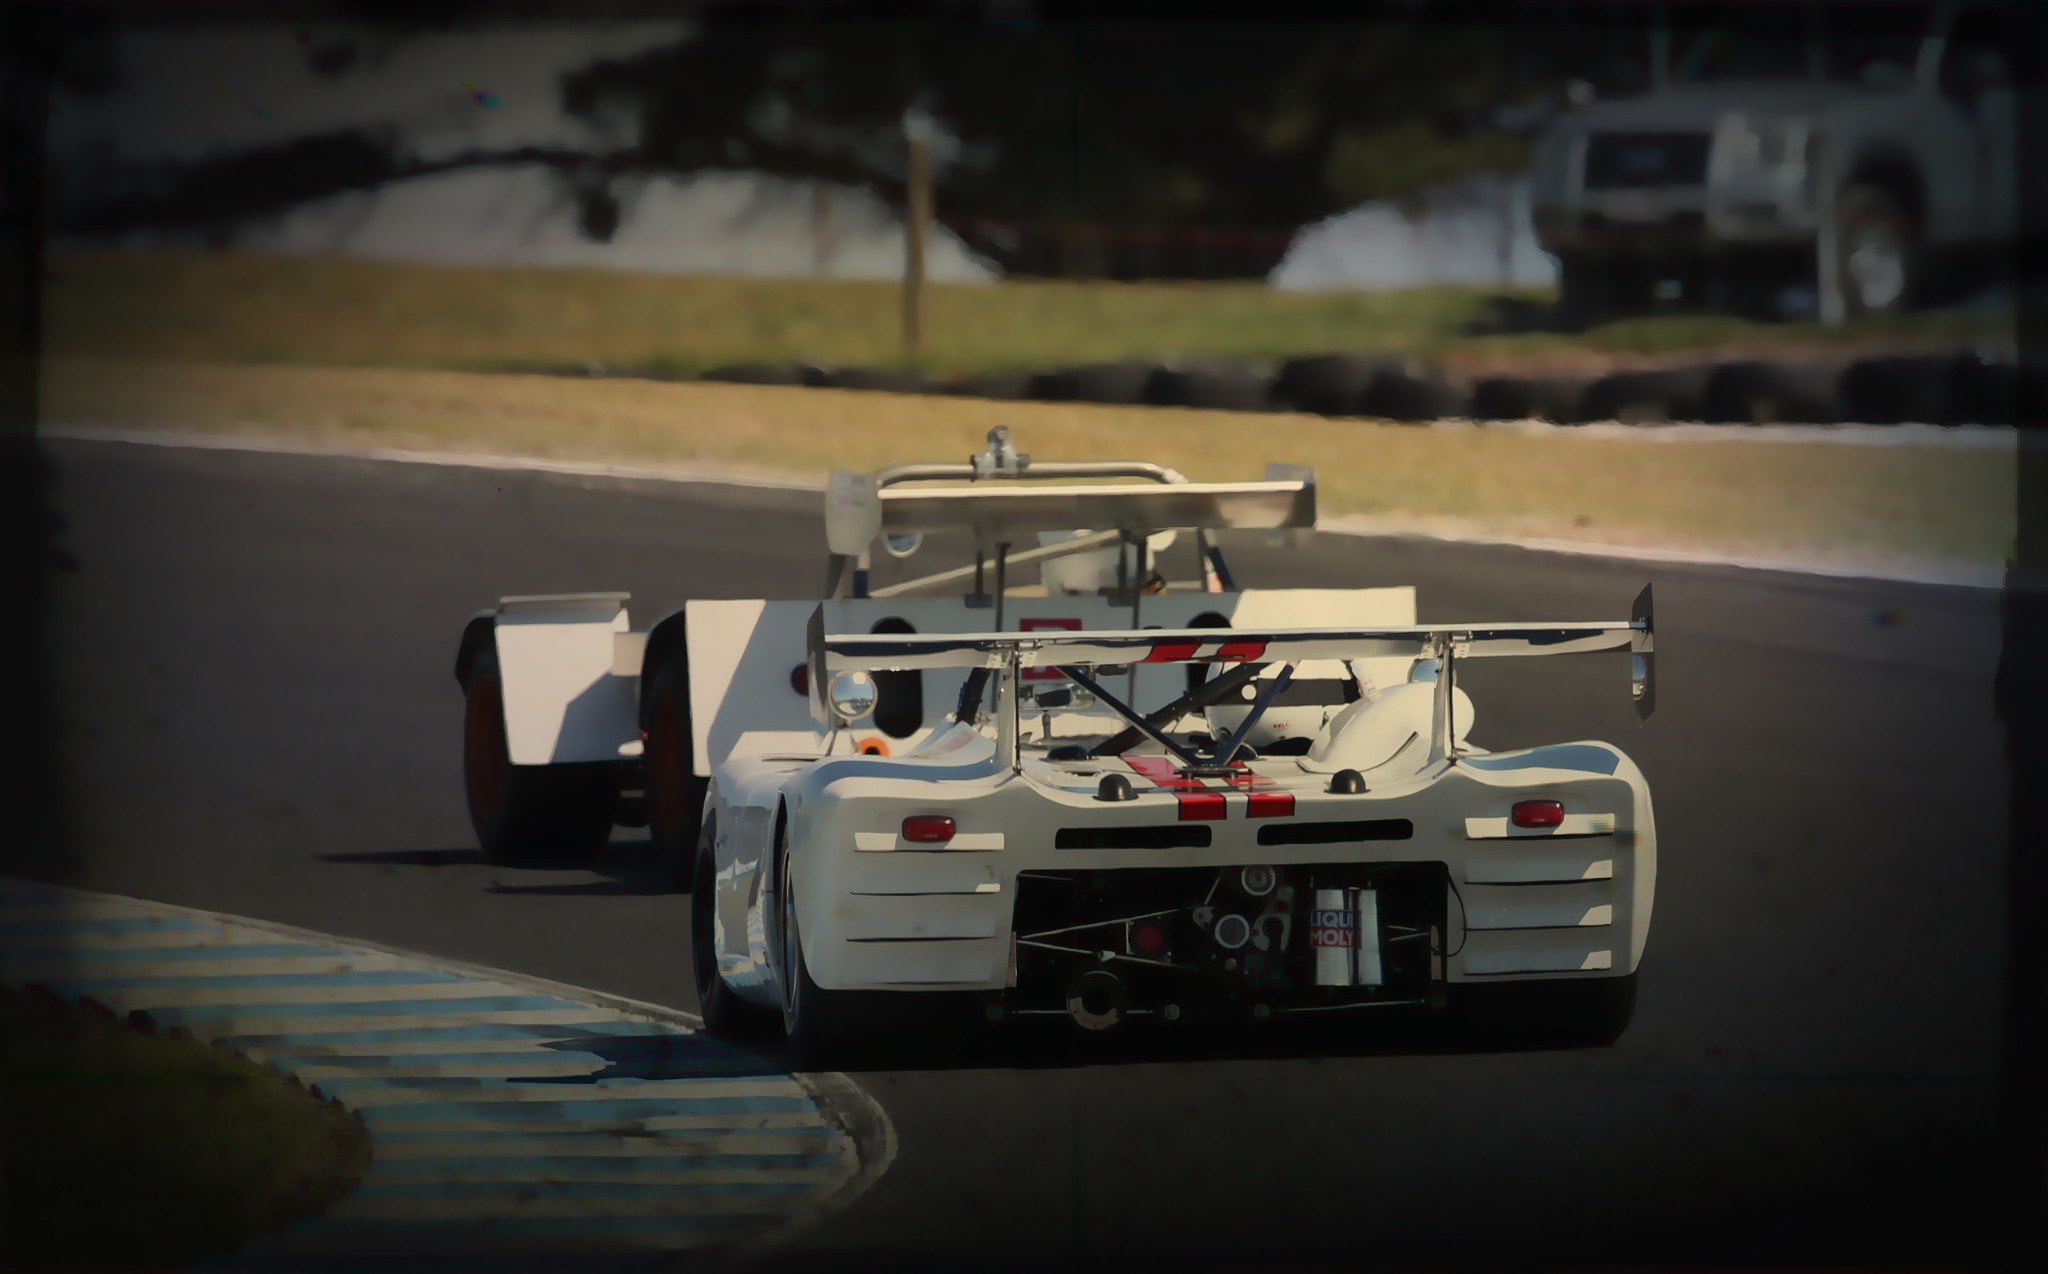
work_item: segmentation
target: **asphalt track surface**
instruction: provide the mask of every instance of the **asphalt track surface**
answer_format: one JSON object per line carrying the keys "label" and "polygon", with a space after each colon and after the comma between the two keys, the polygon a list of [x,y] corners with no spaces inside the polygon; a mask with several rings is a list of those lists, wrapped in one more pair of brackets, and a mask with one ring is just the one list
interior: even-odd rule
{"label": "asphalt track surface", "polygon": [[[1479,705],[1473,741],[1494,748],[1589,737],[1621,742],[1651,778],[1663,847],[1658,896],[1634,1027],[1611,1049],[1462,1051],[1409,1036],[1237,1036],[1079,1048],[1064,1030],[994,1037],[854,1076],[888,1111],[901,1141],[895,1165],[867,1194],[761,1257],[775,1267],[1237,1266],[1694,1263],[1959,1264],[1993,1260],[2002,1237],[1997,1073],[2005,935],[2006,777],[1991,692],[2000,639],[1995,592],[1537,554],[1519,549],[1329,535],[1286,550],[1251,539],[1233,557],[1241,582],[1275,586],[1417,584],[1423,621],[1620,618],[1646,578],[1658,589],[1659,713],[1638,727],[1621,659],[1499,661],[1461,678]],[[816,494],[344,459],[51,441],[67,566],[58,583],[58,701],[75,885],[299,925],[691,1010],[686,897],[659,890],[628,831],[596,865],[510,870],[481,862],[463,811],[454,649],[463,618],[504,594],[629,588],[640,626],[688,596],[814,597],[823,569]]]}

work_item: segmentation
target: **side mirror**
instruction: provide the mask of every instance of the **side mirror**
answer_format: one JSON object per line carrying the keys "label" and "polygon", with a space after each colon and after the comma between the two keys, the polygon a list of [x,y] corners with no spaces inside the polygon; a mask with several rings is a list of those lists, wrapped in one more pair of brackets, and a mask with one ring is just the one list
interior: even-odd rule
{"label": "side mirror", "polygon": [[834,713],[843,723],[852,724],[868,716],[876,706],[879,694],[872,674],[862,670],[851,670],[838,673],[831,681],[828,691],[828,700]]}

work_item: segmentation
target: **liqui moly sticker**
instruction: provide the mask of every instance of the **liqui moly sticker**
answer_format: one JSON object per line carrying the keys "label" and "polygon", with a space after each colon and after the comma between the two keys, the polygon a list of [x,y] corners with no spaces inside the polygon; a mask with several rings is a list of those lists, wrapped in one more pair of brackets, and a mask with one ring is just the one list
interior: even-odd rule
{"label": "liqui moly sticker", "polygon": [[1310,946],[1321,948],[1349,948],[1354,946],[1357,926],[1356,913],[1350,910],[1316,909],[1310,912]]}

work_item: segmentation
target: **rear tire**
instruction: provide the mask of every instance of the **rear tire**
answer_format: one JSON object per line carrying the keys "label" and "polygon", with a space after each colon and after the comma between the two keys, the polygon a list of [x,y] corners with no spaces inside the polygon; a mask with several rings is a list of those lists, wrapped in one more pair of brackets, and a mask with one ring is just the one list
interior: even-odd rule
{"label": "rear tire", "polygon": [[487,861],[513,865],[549,859],[589,859],[605,849],[619,807],[619,776],[617,764],[599,763],[528,766],[511,764],[505,730],[502,677],[494,648],[487,647],[473,659],[466,677],[464,769],[467,802],[472,824]]}
{"label": "rear tire", "polygon": [[648,697],[645,760],[647,818],[658,878],[670,890],[685,891],[692,888],[694,859],[702,826],[708,780],[695,774],[693,732],[689,708],[687,664],[680,658],[671,658],[656,674]]}
{"label": "rear tire", "polygon": [[851,1041],[850,995],[820,989],[811,978],[803,955],[793,879],[787,823],[778,828],[777,843],[778,930],[783,988],[783,1023],[792,1069],[812,1071],[828,1069],[833,1062],[844,1057]]}

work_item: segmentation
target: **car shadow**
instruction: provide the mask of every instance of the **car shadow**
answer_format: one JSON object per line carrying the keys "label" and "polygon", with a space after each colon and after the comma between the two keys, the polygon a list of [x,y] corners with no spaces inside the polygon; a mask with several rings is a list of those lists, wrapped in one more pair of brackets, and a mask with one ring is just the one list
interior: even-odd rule
{"label": "car shadow", "polygon": [[607,1061],[604,1068],[586,1075],[530,1078],[524,1083],[572,1085],[612,1079],[657,1080],[721,1078],[773,1077],[785,1074],[785,1069],[772,1058],[701,1033],[653,1032],[642,1035],[596,1034],[553,1040],[542,1046],[549,1049],[595,1055]]}
{"label": "car shadow", "polygon": [[[497,894],[559,896],[622,896],[667,895],[680,892],[661,878],[651,844],[646,840],[613,841],[595,859],[565,857],[518,862],[517,870],[589,873],[604,876],[604,880],[512,885],[491,881],[483,891]],[[318,854],[321,862],[349,865],[446,867],[453,866],[494,866],[478,848],[377,851]]]}
{"label": "car shadow", "polygon": [[[1249,1061],[1318,1061],[1344,1058],[1523,1053],[1592,1046],[1474,1031],[1456,1020],[1433,1017],[1370,1025],[1312,1022],[1186,1027],[1126,1026],[1101,1036],[1085,1035],[1063,1020],[1010,1021],[989,1028],[972,1022],[955,1031],[926,1031],[851,1041],[830,1063],[833,1069],[852,1074],[907,1071],[1050,1070],[1090,1067]],[[780,1038],[733,1041],[741,1047],[753,1046],[786,1065],[787,1058]]]}

